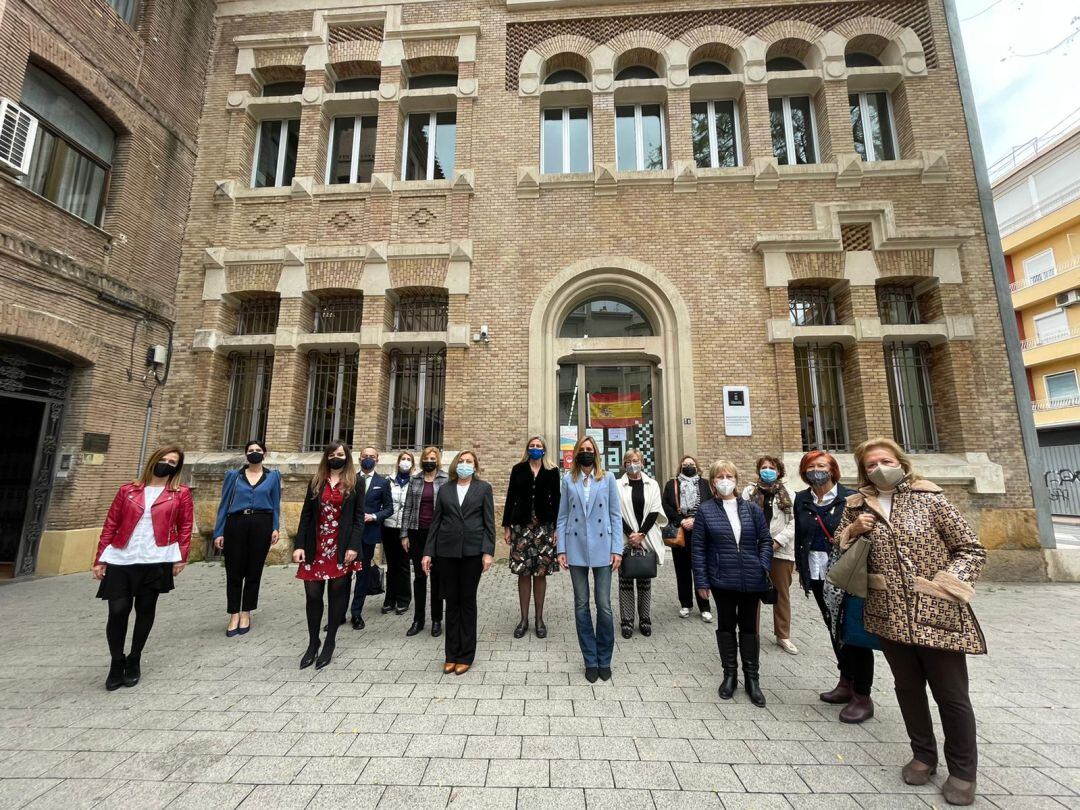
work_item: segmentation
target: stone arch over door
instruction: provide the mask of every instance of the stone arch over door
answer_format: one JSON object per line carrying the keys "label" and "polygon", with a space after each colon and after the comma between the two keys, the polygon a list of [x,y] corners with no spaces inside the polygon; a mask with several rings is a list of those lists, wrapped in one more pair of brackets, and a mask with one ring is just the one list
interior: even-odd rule
{"label": "stone arch over door", "polygon": [[[530,318],[529,387],[528,417],[530,434],[548,434],[558,422],[558,400],[557,377],[559,363],[565,356],[559,348],[566,343],[558,339],[559,328],[572,309],[589,299],[606,296],[620,298],[640,308],[652,324],[656,337],[648,339],[648,350],[625,349],[618,351],[602,344],[603,339],[575,342],[573,357],[579,362],[611,358],[612,363],[632,357],[656,364],[660,374],[661,413],[658,421],[664,436],[658,461],[658,473],[666,476],[673,469],[679,454],[697,453],[697,433],[694,397],[695,383],[689,309],[679,290],[666,276],[640,261],[616,256],[601,256],[580,261],[562,270],[543,287],[534,304]],[[587,343],[601,344],[592,349]]]}

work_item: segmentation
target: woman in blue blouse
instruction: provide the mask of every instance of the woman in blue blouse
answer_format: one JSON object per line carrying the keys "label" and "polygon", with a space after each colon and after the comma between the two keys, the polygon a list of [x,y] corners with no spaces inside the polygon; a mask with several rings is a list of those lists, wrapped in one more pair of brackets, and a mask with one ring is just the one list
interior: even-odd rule
{"label": "woman in blue blouse", "polygon": [[278,471],[265,469],[263,463],[267,450],[265,442],[253,439],[244,447],[248,464],[226,473],[214,531],[214,545],[225,554],[227,610],[230,616],[226,637],[246,634],[250,630],[251,620],[250,612],[257,608],[261,576],[270,547],[278,542],[281,493],[281,480]]}

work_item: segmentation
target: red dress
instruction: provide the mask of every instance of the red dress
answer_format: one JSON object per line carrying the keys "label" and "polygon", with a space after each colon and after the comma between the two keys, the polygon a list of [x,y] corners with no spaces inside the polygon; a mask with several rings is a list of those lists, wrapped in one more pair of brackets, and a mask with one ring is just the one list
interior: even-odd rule
{"label": "red dress", "polygon": [[341,508],[345,497],[340,487],[331,487],[328,482],[321,493],[318,520],[316,531],[316,552],[314,560],[308,560],[300,564],[296,575],[299,579],[313,581],[335,579],[350,573],[362,570],[362,564],[359,558],[351,563],[339,563],[338,545]]}

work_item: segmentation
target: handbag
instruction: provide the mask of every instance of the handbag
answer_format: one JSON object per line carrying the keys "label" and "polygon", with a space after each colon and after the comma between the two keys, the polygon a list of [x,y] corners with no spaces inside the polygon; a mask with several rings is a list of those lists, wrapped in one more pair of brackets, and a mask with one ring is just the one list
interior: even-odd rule
{"label": "handbag", "polygon": [[761,602],[766,605],[775,605],[778,601],[778,591],[773,583],[770,575],[766,572],[766,577],[767,587],[761,596]]}
{"label": "handbag", "polygon": [[[662,528],[661,535],[665,545],[674,548],[684,548],[686,545],[686,539],[685,532],[680,523],[669,523]],[[677,479],[673,479],[676,503],[680,503],[680,498],[679,483]],[[681,509],[676,513],[681,515]]]}
{"label": "handbag", "polygon": [[842,554],[838,560],[829,567],[826,578],[829,583],[846,593],[865,599],[868,592],[868,574],[867,563],[871,545],[871,541],[868,536],[864,535],[856,539],[854,543]]}
{"label": "handbag", "polygon": [[632,580],[643,579],[651,579],[657,576],[658,559],[656,553],[650,549],[632,549],[623,556],[619,571],[620,578]]}
{"label": "handbag", "polygon": [[867,631],[863,620],[864,602],[862,598],[850,594],[843,600],[842,607],[840,634],[843,644],[875,650],[882,650],[879,637]]}

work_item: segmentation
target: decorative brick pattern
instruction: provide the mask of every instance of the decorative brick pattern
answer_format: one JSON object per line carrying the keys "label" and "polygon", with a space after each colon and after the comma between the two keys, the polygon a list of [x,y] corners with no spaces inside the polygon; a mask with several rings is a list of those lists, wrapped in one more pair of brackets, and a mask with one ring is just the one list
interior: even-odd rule
{"label": "decorative brick pattern", "polygon": [[330,26],[328,33],[328,43],[335,44],[356,41],[370,41],[381,42],[383,38],[383,30],[381,26],[374,26],[351,25],[347,26]]}
{"label": "decorative brick pattern", "polygon": [[229,292],[259,291],[272,292],[276,290],[281,272],[281,264],[246,264],[232,266],[227,269],[226,274],[227,284]]}
{"label": "decorative brick pattern", "polygon": [[832,252],[828,253],[794,253],[789,255],[793,278],[798,279],[832,278],[839,279],[843,277],[844,258],[842,253]]}
{"label": "decorative brick pattern", "polygon": [[875,258],[877,265],[882,276],[933,276],[933,251],[927,250],[896,250],[894,251],[876,251]]}
{"label": "decorative brick pattern", "polygon": [[391,260],[389,264],[391,286],[396,289],[407,288],[423,288],[444,289],[448,261],[439,259],[411,259],[409,260]]}
{"label": "decorative brick pattern", "polygon": [[843,250],[848,252],[873,250],[872,228],[869,223],[853,223],[841,225],[841,237]]}

